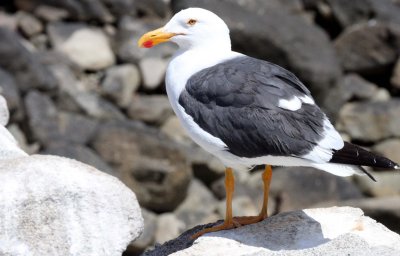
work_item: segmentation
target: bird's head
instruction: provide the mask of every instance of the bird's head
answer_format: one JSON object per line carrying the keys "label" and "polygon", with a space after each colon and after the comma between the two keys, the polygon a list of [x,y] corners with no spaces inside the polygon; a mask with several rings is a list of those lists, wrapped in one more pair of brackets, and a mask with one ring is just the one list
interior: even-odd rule
{"label": "bird's head", "polygon": [[183,50],[201,47],[226,48],[230,49],[231,45],[230,43],[229,30],[224,21],[215,14],[207,10],[199,8],[188,8],[177,13],[172,18],[165,26],[147,33],[140,38],[137,45],[140,47],[150,48],[158,44],[169,41],[176,43]]}

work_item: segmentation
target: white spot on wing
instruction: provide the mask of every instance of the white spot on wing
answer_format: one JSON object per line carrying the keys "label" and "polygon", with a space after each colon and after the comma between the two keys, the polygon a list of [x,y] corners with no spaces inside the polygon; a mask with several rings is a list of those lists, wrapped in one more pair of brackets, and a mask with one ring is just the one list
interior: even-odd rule
{"label": "white spot on wing", "polygon": [[298,97],[295,96],[291,99],[290,100],[282,99],[279,100],[278,105],[281,108],[283,108],[288,110],[295,111],[301,108],[302,104],[303,103],[313,105],[315,104],[314,100],[310,97],[305,95],[304,96]]}
{"label": "white spot on wing", "polygon": [[300,97],[300,100],[304,103],[308,104],[313,105],[315,104],[314,100],[310,97],[305,95],[305,96]]}
{"label": "white spot on wing", "polygon": [[289,100],[283,99],[282,99],[279,100],[278,105],[280,108],[288,109],[287,110],[295,111],[301,108],[302,104],[302,101],[296,96]]}

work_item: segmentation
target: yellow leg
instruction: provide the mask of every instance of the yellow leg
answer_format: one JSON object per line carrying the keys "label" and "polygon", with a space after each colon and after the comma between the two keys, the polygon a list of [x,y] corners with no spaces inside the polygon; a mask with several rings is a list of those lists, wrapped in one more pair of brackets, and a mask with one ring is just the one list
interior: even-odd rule
{"label": "yellow leg", "polygon": [[264,187],[263,202],[262,207],[260,212],[258,216],[238,217],[234,218],[234,221],[241,225],[246,225],[256,223],[261,221],[268,217],[267,209],[268,207],[269,190],[270,184],[272,177],[272,169],[270,165],[266,165],[264,172],[262,174],[262,178]]}
{"label": "yellow leg", "polygon": [[269,190],[270,184],[272,177],[272,169],[270,165],[266,165],[264,172],[262,174],[263,186],[264,184],[263,204],[260,212],[258,216],[253,216],[237,217],[233,218],[232,211],[232,198],[234,190],[234,179],[233,172],[231,168],[227,168],[225,172],[225,178],[226,200],[226,216],[224,222],[220,225],[205,229],[198,232],[192,236],[192,239],[195,239],[202,235],[206,233],[214,232],[224,230],[232,229],[239,226],[247,225],[259,222],[263,220],[268,217],[267,211],[268,205]]}
{"label": "yellow leg", "polygon": [[264,187],[263,202],[262,208],[260,214],[258,214],[264,218],[264,219],[268,217],[267,209],[268,205],[269,192],[270,184],[272,177],[272,169],[270,165],[266,165],[264,172],[262,174],[262,178]]}
{"label": "yellow leg", "polygon": [[226,168],[225,173],[225,179],[226,201],[226,214],[224,222],[220,225],[215,226],[210,228],[207,228],[198,232],[192,236],[192,239],[195,239],[202,235],[206,233],[214,232],[222,230],[225,230],[232,229],[238,226],[238,224],[233,220],[232,209],[232,200],[234,189],[234,177],[233,173],[232,168]]}

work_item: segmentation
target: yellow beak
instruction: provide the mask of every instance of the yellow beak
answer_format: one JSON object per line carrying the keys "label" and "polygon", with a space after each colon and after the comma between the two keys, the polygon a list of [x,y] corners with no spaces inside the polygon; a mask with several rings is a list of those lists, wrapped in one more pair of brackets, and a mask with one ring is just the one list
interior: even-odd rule
{"label": "yellow beak", "polygon": [[138,45],[139,47],[150,48],[158,44],[169,41],[171,37],[175,36],[176,35],[175,33],[171,33],[165,32],[163,27],[158,29],[148,32],[141,37],[138,41]]}

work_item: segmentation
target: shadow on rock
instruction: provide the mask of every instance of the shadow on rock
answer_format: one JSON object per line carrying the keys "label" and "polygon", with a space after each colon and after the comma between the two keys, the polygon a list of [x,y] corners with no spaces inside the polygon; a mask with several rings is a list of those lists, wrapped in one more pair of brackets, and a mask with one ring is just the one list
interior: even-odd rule
{"label": "shadow on rock", "polygon": [[245,245],[267,249],[271,251],[288,250],[294,250],[310,248],[318,246],[329,241],[329,239],[324,238],[320,223],[302,211],[283,213],[269,218],[259,223],[238,228],[231,230],[209,233],[196,240],[192,240],[190,236],[201,230],[222,223],[222,220],[204,225],[197,226],[187,231],[175,239],[158,246],[153,250],[145,252],[143,256],[167,255],[190,247],[195,243],[202,239],[213,238],[219,238],[233,240]]}
{"label": "shadow on rock", "polygon": [[206,255],[211,256],[223,255],[238,256],[271,255],[278,256],[331,255],[400,255],[400,236],[368,217],[359,209],[348,207],[333,207],[325,208],[309,209],[284,213],[273,216],[259,223],[242,227],[236,229],[207,234],[193,241],[190,240],[190,236],[201,229],[217,224],[215,223],[196,227],[177,238],[157,247],[153,251],[148,251],[143,255],[170,255],[179,256],[188,255],[195,256]]}

